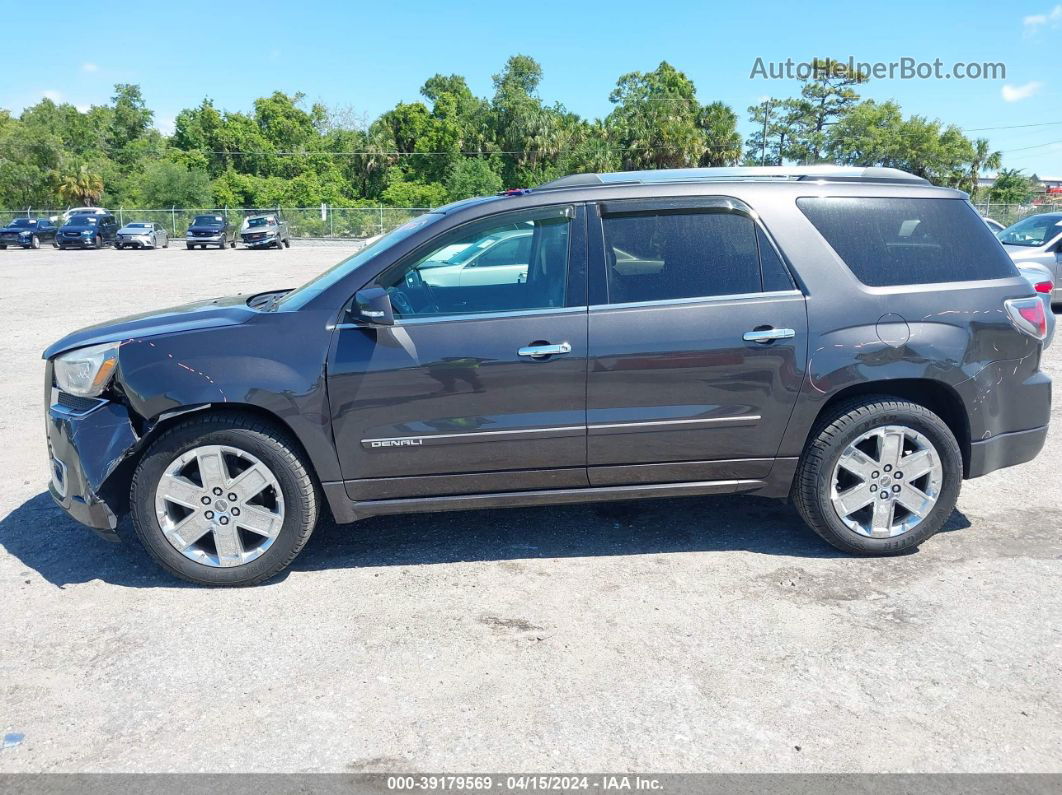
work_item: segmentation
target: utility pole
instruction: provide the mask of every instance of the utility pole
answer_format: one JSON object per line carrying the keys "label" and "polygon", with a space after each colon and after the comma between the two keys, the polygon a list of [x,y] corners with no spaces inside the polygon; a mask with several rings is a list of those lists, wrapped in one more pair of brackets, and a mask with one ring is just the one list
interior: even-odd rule
{"label": "utility pole", "polygon": [[767,99],[764,103],[764,114],[763,129],[761,145],[761,166],[766,166],[766,153],[767,135],[768,121],[770,110],[771,100]]}

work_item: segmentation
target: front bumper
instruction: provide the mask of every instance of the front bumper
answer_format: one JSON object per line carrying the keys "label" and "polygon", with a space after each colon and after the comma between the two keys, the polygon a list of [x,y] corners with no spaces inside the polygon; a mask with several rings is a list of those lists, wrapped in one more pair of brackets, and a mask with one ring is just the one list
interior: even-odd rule
{"label": "front bumper", "polygon": [[62,237],[57,239],[57,244],[62,248],[74,247],[83,248],[95,248],[95,237],[90,237],[72,238]]}
{"label": "front bumper", "polygon": [[144,248],[154,248],[154,244],[150,238],[119,237],[116,240],[116,245],[121,247]]}
{"label": "front bumper", "polygon": [[11,246],[20,246],[24,248],[29,248],[33,238],[29,236],[25,237],[8,237],[0,237],[0,244]]}
{"label": "front bumper", "polygon": [[109,505],[100,494],[101,488],[115,469],[136,446],[139,440],[125,408],[116,402],[96,400],[91,408],[76,409],[61,405],[52,398],[47,410],[47,440],[51,477],[49,489],[55,503],[76,521],[92,528],[110,540],[118,540],[115,530],[118,514],[124,512],[124,506]]}
{"label": "front bumper", "polygon": [[225,242],[225,237],[222,235],[215,235],[213,236],[186,236],[185,242],[189,244],[204,244],[217,245]]}
{"label": "front bumper", "polygon": [[276,235],[272,235],[265,238],[259,239],[252,239],[242,238],[242,242],[246,248],[255,248],[273,246],[278,243],[279,239]]}

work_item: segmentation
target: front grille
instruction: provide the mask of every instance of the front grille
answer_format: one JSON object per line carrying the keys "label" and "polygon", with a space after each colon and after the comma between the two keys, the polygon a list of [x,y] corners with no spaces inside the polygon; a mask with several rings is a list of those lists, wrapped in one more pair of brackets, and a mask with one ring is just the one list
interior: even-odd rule
{"label": "front grille", "polygon": [[55,391],[55,402],[59,405],[71,411],[82,413],[86,413],[106,401],[74,395],[58,390]]}
{"label": "front grille", "polygon": [[199,237],[210,237],[214,236],[219,233],[207,231],[195,231],[192,235]]}
{"label": "front grille", "polygon": [[265,233],[255,233],[244,235],[245,240],[259,240],[265,238]]}

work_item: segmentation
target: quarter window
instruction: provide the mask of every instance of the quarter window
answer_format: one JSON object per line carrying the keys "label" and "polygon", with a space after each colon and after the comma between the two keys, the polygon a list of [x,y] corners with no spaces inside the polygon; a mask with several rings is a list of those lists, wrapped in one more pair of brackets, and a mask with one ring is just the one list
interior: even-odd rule
{"label": "quarter window", "polygon": [[705,211],[683,210],[607,215],[602,218],[610,304],[743,294],[761,291],[761,281],[757,250],[757,228],[748,216],[728,211]]}
{"label": "quarter window", "polygon": [[377,283],[389,293],[395,316],[401,318],[499,312],[564,307],[569,250],[570,211],[566,208],[548,208],[524,214],[513,214],[463,227],[444,236],[425,253],[383,274]]}
{"label": "quarter window", "polygon": [[797,199],[798,206],[860,282],[871,287],[1004,278],[1017,276],[1012,261],[969,203],[959,199],[879,198],[824,197]]}

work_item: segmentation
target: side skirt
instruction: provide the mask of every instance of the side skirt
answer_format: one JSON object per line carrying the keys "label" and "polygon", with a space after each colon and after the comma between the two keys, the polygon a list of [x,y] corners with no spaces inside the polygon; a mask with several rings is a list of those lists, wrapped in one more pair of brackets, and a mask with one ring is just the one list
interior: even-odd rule
{"label": "side skirt", "polygon": [[343,482],[326,483],[322,486],[337,522],[343,524],[372,516],[411,513],[582,503],[700,495],[730,494],[763,490],[767,484],[764,480],[747,479],[743,480],[723,480],[579,488],[455,495],[436,497],[375,500],[353,502],[347,497]]}

